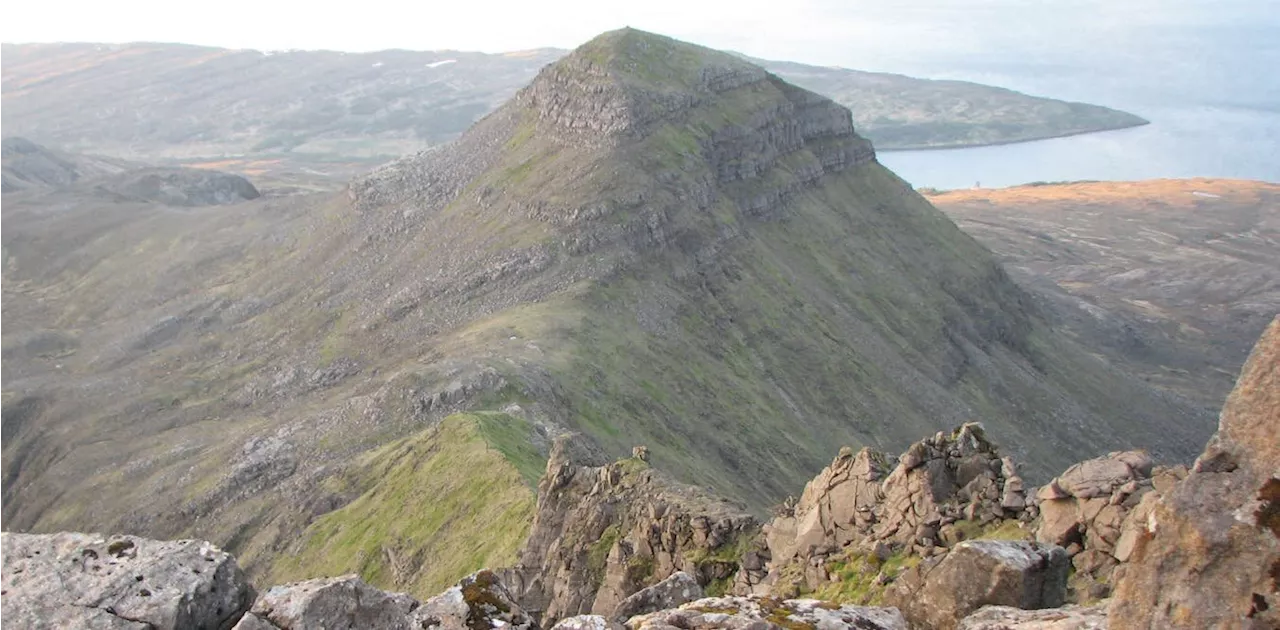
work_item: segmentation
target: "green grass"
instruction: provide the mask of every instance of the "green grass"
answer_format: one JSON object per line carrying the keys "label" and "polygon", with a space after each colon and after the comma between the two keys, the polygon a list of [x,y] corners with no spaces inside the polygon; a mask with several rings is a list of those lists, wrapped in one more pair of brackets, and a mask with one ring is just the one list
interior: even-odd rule
{"label": "green grass", "polygon": [[523,437],[529,429],[524,421],[504,414],[484,413],[451,415],[435,428],[390,444],[366,456],[349,482],[368,489],[349,505],[321,517],[305,530],[296,549],[281,555],[268,572],[272,583],[319,576],[356,572],[376,586],[428,597],[477,569],[510,565],[530,526],[535,504],[527,475],[542,462]]}
{"label": "green grass", "polygon": [[877,585],[874,580],[882,573],[891,580],[899,575],[904,571],[921,563],[921,558],[903,551],[899,551],[882,561],[876,556],[869,554],[854,554],[828,563],[827,570],[833,581],[820,587],[813,595],[817,598],[841,604],[874,605],[882,604],[886,585]]}
{"label": "green grass", "polygon": [[588,580],[594,584],[600,584],[604,577],[605,568],[609,553],[622,535],[617,524],[611,524],[601,534],[599,538],[588,547],[587,560],[587,570]]}

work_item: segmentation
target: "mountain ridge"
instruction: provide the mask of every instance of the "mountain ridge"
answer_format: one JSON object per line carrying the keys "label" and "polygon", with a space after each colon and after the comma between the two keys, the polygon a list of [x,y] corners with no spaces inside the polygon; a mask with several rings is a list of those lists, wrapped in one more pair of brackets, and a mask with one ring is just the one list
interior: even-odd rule
{"label": "mountain ridge", "polygon": [[[379,496],[379,480],[357,477],[350,489],[327,485],[361,454],[428,429],[457,411],[511,413],[523,418],[534,445],[570,429],[582,432],[610,455],[644,443],[661,469],[762,510],[829,462],[833,443],[892,448],[975,417],[1049,473],[1079,455],[1140,442],[1171,459],[1190,457],[1210,428],[1203,414],[1126,376],[1053,331],[987,251],[876,161],[871,144],[855,132],[849,111],[714,51],[650,34],[603,35],[604,61],[627,72],[601,80],[592,45],[475,126],[454,144],[380,168],[339,194],[293,195],[182,214],[122,203],[48,214],[39,225],[12,219],[23,207],[5,203],[5,312],[24,334],[46,329],[74,340],[71,352],[5,363],[6,421],[4,502],[11,526],[26,529],[125,529],[167,536],[196,531],[233,549],[251,571],[264,572],[309,524],[361,496]],[[557,78],[590,87],[585,113],[537,90]],[[630,57],[671,50],[671,73],[651,81]],[[711,72],[707,99],[681,81],[727,65],[740,73]],[[34,233],[86,239],[44,251]],[[616,101],[618,82],[645,87]],[[27,265],[45,255],[55,264]]]}

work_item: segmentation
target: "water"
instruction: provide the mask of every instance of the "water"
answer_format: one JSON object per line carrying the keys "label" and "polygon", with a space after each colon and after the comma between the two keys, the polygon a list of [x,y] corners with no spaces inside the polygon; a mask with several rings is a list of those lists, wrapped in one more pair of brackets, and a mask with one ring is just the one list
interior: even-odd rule
{"label": "water", "polygon": [[[1280,5],[1272,0],[1223,0],[1219,2],[1128,0],[1123,3],[1096,3],[1091,0],[1070,0],[1053,5],[980,0],[944,15],[948,26],[940,28],[936,8],[949,3],[930,0],[905,0],[925,3],[915,24],[899,13],[869,17],[895,29],[891,42],[870,38],[862,49],[855,44],[840,64],[928,77],[977,81],[1053,98],[1100,104],[1128,111],[1152,121],[1150,126],[1011,145],[939,151],[881,152],[881,161],[913,184],[941,188],[1006,186],[1035,181],[1145,179],[1171,177],[1226,177],[1280,181]],[[1044,13],[1047,6],[1061,6],[1059,14]],[[915,29],[932,37],[906,37]]]}

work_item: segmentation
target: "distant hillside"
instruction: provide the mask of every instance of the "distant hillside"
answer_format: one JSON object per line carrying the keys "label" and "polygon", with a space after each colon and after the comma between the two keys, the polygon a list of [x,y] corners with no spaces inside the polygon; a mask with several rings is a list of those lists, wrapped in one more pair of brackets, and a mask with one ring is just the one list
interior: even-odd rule
{"label": "distant hillside", "polygon": [[[3,45],[3,111],[5,134],[18,134],[70,150],[134,158],[186,160],[238,159],[234,166],[218,166],[252,175],[307,168],[346,177],[360,164],[383,161],[448,141],[511,97],[541,69],[568,51],[547,49],[491,55],[453,51],[387,51],[357,54],[320,51],[258,52],[166,44],[97,45],[93,44]],[[1142,118],[1107,108],[1033,97],[1008,90],[964,82],[920,80],[903,76],[755,60],[786,79],[830,97],[852,109],[856,128],[880,149],[966,146],[1019,141],[1140,125]]]}
{"label": "distant hillside", "polygon": [[[394,162],[355,179],[341,193],[279,196],[190,211],[126,200],[67,203],[69,192],[4,199],[4,518],[13,530],[98,530],[209,538],[230,548],[254,571],[284,574],[356,566],[426,588],[509,552],[522,533],[509,516],[528,509],[526,490],[501,492],[530,478],[555,436],[577,430],[611,458],[645,444],[655,466],[763,511],[822,470],[842,444],[900,450],[922,436],[976,419],[1042,479],[1084,456],[1141,445],[1165,460],[1188,460],[1213,427],[1212,414],[1122,372],[1077,340],[1062,334],[985,249],[878,162],[870,142],[855,132],[849,110],[732,55],[629,29],[605,33],[554,64],[452,144]],[[457,538],[436,539],[445,505],[478,491],[504,496],[512,509],[487,519],[459,508]],[[418,551],[443,545],[455,552],[437,575],[420,569]],[[421,528],[390,527],[390,518],[412,513]],[[305,530],[305,555],[283,561]],[[452,457],[460,447],[485,457]]]}
{"label": "distant hillside", "polygon": [[960,227],[996,252],[1016,280],[1051,304],[1044,311],[1055,314],[1055,324],[1088,345],[1105,350],[1112,359],[1154,383],[1188,396],[1211,410],[1220,407],[1255,339],[1280,309],[1280,185],[1255,181],[1193,179],[1132,182],[1085,182],[953,191],[928,196],[931,201],[955,220]]}

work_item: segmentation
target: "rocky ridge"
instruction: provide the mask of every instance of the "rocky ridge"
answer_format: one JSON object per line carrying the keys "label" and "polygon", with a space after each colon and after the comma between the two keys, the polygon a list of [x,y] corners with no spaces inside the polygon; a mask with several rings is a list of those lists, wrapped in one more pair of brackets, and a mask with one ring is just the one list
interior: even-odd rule
{"label": "rocky ridge", "polygon": [[[571,435],[558,437],[552,449],[545,474],[539,484],[539,498],[532,528],[517,565],[502,574],[521,605],[549,624],[561,618],[585,614],[601,615],[611,619],[643,607],[632,595],[673,575],[685,574],[700,590],[702,586],[724,593],[737,570],[741,545],[758,531],[758,522],[740,506],[722,500],[698,488],[675,484],[647,465],[645,452],[639,449],[631,459],[595,466],[576,458],[574,442],[583,438]],[[663,590],[684,590],[687,585],[678,584]]]}
{"label": "rocky ridge", "polygon": [[[560,436],[540,485],[539,513],[520,567],[502,572],[481,571],[427,602],[374,589],[354,575],[272,587],[250,604],[253,591],[230,556],[208,543],[70,534],[3,534],[4,588],[0,595],[4,617],[26,621],[28,627],[219,628],[298,630],[337,623],[377,629],[534,630],[544,624],[565,630],[761,629],[1087,630],[1143,628],[1275,628],[1275,567],[1280,565],[1280,534],[1275,526],[1276,485],[1280,483],[1280,455],[1272,438],[1280,422],[1280,316],[1256,347],[1223,411],[1219,431],[1186,477],[1156,469],[1143,453],[1125,452],[1079,463],[1030,496],[1071,516],[1035,524],[1042,539],[1066,530],[1077,553],[1123,549],[1128,531],[1137,537],[1114,577],[1118,588],[1109,604],[1059,607],[1067,595],[1068,549],[1052,543],[976,538],[925,550],[927,556],[880,582],[885,607],[758,595],[697,598],[703,581],[714,584],[723,569],[740,569],[732,554],[710,565],[700,561],[753,531],[750,517],[736,518],[731,507],[694,489],[666,483],[645,465],[646,449],[637,448],[632,459],[591,467],[595,456],[575,436]],[[946,436],[934,436],[909,449],[883,483],[929,469],[944,500],[910,513],[942,516],[962,492],[971,496],[964,510],[998,519],[996,495],[969,485],[977,478],[992,482],[1007,466],[973,424]],[[865,452],[857,458],[846,452],[808,488],[810,510],[822,505],[829,524],[838,506],[813,499],[843,484],[862,492],[842,494],[851,510],[871,499],[873,515],[884,516],[869,484],[884,460]],[[1102,509],[1118,506],[1129,508],[1114,544],[1106,534]],[[898,528],[889,528],[871,553],[885,554],[889,543],[915,551],[916,541],[894,541]],[[866,542],[834,530],[809,530],[846,538],[846,547]],[[737,555],[744,570],[759,549]],[[956,491],[956,484],[974,470],[981,471]],[[861,531],[874,538],[875,525]]]}

